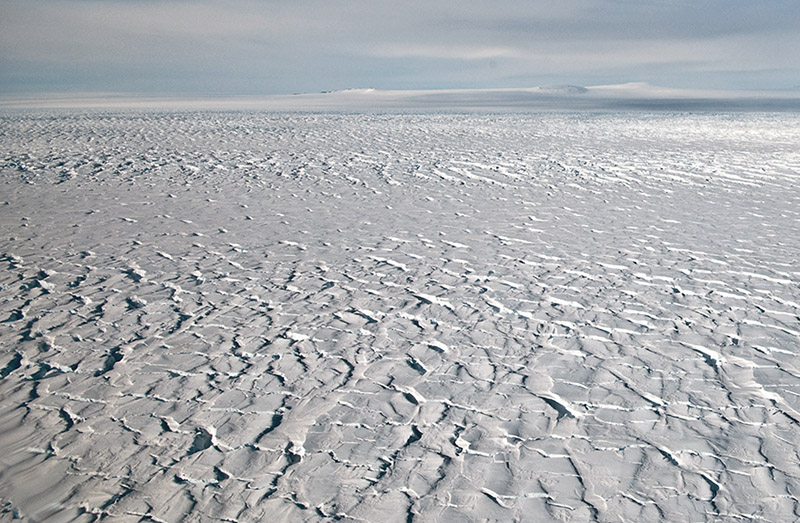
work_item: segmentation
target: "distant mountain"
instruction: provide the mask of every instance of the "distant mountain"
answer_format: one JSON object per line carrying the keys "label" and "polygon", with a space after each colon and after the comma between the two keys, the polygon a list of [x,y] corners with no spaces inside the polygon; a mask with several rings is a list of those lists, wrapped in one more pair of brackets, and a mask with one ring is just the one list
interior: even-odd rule
{"label": "distant mountain", "polygon": [[92,108],[125,109],[146,108],[184,110],[209,109],[232,110],[380,112],[386,111],[459,112],[501,111],[506,112],[628,110],[671,111],[786,111],[800,113],[800,90],[768,91],[719,91],[657,87],[644,82],[634,82],[614,85],[584,86],[566,84],[521,88],[480,89],[405,90],[349,89],[316,93],[298,93],[290,95],[244,96],[222,98],[132,97],[109,95],[89,95],[73,96],[65,95],[31,96],[20,98],[0,97],[0,109],[27,108]]}
{"label": "distant mountain", "polygon": [[542,86],[535,88],[538,92],[549,94],[561,94],[565,95],[582,94],[589,92],[588,88],[582,86],[572,85],[551,85],[547,86]]}

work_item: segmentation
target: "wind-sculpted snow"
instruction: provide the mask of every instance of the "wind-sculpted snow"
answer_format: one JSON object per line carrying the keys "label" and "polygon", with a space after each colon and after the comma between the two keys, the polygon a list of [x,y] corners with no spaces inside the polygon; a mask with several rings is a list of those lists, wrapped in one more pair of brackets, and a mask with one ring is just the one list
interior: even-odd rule
{"label": "wind-sculpted snow", "polygon": [[793,521],[800,518],[800,117],[793,115],[291,115],[244,113],[7,113],[0,121],[0,341],[0,501],[3,520],[90,521],[112,517],[127,521],[295,521],[334,519],[366,521]]}

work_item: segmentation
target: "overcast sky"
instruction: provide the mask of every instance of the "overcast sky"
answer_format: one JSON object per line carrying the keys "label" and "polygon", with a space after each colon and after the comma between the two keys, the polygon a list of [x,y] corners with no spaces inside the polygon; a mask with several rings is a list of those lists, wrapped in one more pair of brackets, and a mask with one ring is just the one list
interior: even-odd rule
{"label": "overcast sky", "polygon": [[396,0],[0,0],[0,93],[79,92],[217,95],[291,93],[366,87],[393,89],[521,87],[557,84],[595,85],[639,81],[674,87],[748,89],[784,89],[800,87],[800,0],[486,0]]}

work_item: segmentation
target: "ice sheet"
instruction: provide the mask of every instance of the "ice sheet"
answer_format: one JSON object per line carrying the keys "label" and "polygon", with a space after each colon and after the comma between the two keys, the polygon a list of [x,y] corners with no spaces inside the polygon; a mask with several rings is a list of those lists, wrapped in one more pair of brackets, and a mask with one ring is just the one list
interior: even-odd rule
{"label": "ice sheet", "polygon": [[381,115],[225,113],[8,112],[0,118],[0,501],[3,518],[91,521],[103,516],[160,521],[291,521],[336,518],[365,521],[734,520],[792,521],[798,519],[800,415],[800,117],[793,114],[673,114]]}

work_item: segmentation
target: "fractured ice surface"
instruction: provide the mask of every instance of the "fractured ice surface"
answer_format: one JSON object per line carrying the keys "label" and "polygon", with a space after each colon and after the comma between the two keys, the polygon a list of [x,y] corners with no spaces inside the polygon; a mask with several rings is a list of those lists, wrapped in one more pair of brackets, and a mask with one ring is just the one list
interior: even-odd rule
{"label": "fractured ice surface", "polygon": [[592,520],[607,521],[797,520],[800,489],[800,117],[790,114],[358,115],[226,113],[72,113],[7,113],[0,118],[0,408],[0,508],[3,517],[89,521],[104,515],[161,521],[290,521],[338,518],[368,521]]}

